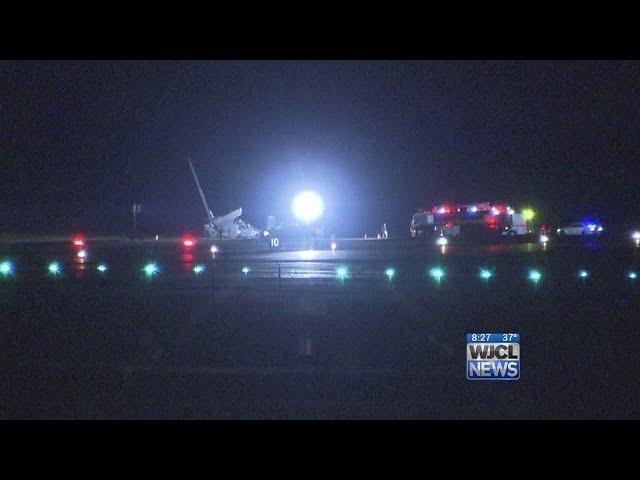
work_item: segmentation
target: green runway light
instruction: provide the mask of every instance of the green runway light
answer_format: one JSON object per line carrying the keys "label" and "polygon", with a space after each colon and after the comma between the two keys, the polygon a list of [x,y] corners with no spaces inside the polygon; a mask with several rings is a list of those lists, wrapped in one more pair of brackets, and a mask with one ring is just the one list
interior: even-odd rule
{"label": "green runway light", "polygon": [[107,267],[104,263],[100,263],[96,268],[100,273],[105,273],[107,271]]}
{"label": "green runway light", "polygon": [[336,275],[339,280],[343,280],[349,277],[349,272],[347,268],[343,266],[336,268]]}
{"label": "green runway light", "polygon": [[536,283],[540,281],[542,277],[542,274],[537,270],[530,270],[529,273],[528,277],[532,282]]}
{"label": "green runway light", "polygon": [[12,274],[13,272],[13,264],[9,261],[4,261],[0,263],[0,274],[1,274],[6,277]]}
{"label": "green runway light", "polygon": [[589,277],[589,273],[585,270],[580,270],[578,273],[579,278],[584,279],[588,278]]}
{"label": "green runway light", "polygon": [[439,267],[435,267],[431,269],[429,273],[432,278],[439,282],[445,275],[445,273],[443,269]]}
{"label": "green runway light", "polygon": [[396,272],[394,268],[388,268],[385,270],[385,274],[388,279],[389,280],[393,280],[394,277]]}
{"label": "green runway light", "polygon": [[151,277],[155,275],[159,272],[159,269],[156,263],[153,262],[148,264],[142,269],[147,277]]}
{"label": "green runway light", "polygon": [[636,272],[632,272],[634,271],[630,272],[629,271],[628,278],[629,278],[633,280],[634,280],[638,277],[637,276]]}
{"label": "green runway light", "polygon": [[55,261],[53,262],[52,262],[48,265],[48,269],[49,273],[55,276],[61,273],[61,267],[59,263]]}
{"label": "green runway light", "polygon": [[202,265],[197,265],[193,267],[193,272],[197,275],[199,275],[205,271],[205,267]]}
{"label": "green runway light", "polygon": [[250,271],[250,269],[246,266],[245,265],[242,269],[242,273],[247,276]]}
{"label": "green runway light", "polygon": [[483,268],[481,269],[480,270],[480,274],[479,274],[481,279],[486,280],[490,279],[493,275],[492,271],[488,269]]}

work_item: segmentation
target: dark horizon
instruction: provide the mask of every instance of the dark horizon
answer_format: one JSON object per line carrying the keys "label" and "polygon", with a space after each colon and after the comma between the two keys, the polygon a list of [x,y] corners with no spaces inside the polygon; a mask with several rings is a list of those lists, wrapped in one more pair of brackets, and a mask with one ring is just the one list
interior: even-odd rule
{"label": "dark horizon", "polygon": [[146,61],[4,61],[0,63],[1,152],[3,165],[0,224],[3,233],[66,234],[80,230],[89,234],[126,233],[130,227],[132,202],[142,203],[141,226],[162,233],[201,232],[205,216],[186,161],[191,156],[214,214],[243,206],[245,220],[264,227],[267,215],[287,216],[293,194],[306,187],[319,191],[327,204],[325,219],[337,234],[360,235],[388,222],[394,234],[406,235],[410,217],[417,207],[448,201],[509,200],[517,209],[527,204],[538,211],[537,221],[562,224],[589,215],[617,228],[638,223],[640,169],[635,164],[640,145],[640,62],[608,61],[222,61],[200,62]]}

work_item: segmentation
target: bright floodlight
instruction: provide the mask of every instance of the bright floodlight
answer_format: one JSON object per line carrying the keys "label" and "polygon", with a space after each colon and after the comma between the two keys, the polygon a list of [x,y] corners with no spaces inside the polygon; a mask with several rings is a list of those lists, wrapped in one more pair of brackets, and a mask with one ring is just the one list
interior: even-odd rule
{"label": "bright floodlight", "polygon": [[549,241],[549,237],[547,235],[543,234],[540,237],[540,242],[543,243],[547,243]]}
{"label": "bright floodlight", "polygon": [[242,273],[246,275],[250,272],[250,269],[246,266],[245,265],[242,269]]}
{"label": "bright floodlight", "polygon": [[578,273],[579,278],[585,279],[588,278],[589,274],[586,270],[580,270]]}
{"label": "bright floodlight", "polygon": [[394,278],[395,274],[395,269],[393,268],[387,268],[385,271],[385,275],[387,276],[388,280],[392,280]]}
{"label": "bright floodlight", "polygon": [[332,241],[330,247],[332,251],[335,251],[337,247],[337,245],[335,241]]}
{"label": "bright floodlight", "polygon": [[324,206],[322,200],[319,195],[311,191],[307,191],[299,194],[294,198],[292,205],[292,211],[297,219],[305,223],[311,223],[320,217],[324,210]]}
{"label": "bright floodlight", "polygon": [[101,273],[105,273],[107,271],[107,267],[106,264],[102,263],[101,263],[95,268]]}
{"label": "bright floodlight", "polygon": [[638,277],[637,276],[636,272],[629,272],[628,274],[628,278],[629,278],[633,280],[634,280]]}
{"label": "bright floodlight", "polygon": [[640,240],[640,231],[634,231],[632,235],[632,239],[637,240],[635,241]]}

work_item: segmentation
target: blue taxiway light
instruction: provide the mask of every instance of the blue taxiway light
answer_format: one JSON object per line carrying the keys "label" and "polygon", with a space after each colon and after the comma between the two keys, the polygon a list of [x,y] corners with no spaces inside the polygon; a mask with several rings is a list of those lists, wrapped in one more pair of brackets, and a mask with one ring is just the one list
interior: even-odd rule
{"label": "blue taxiway light", "polygon": [[108,268],[107,267],[104,263],[100,263],[96,268],[98,272],[103,273],[105,273],[106,272]]}
{"label": "blue taxiway light", "polygon": [[52,262],[48,265],[48,269],[49,273],[53,275],[57,275],[60,274],[62,269],[59,263],[60,262],[55,261],[53,262]]}
{"label": "blue taxiway light", "polygon": [[142,269],[147,277],[151,277],[155,275],[159,272],[159,268],[157,264],[153,262],[148,264]]}
{"label": "blue taxiway light", "polygon": [[541,280],[542,276],[542,274],[537,270],[530,270],[529,273],[528,278],[535,283],[536,283]]}
{"label": "blue taxiway light", "polygon": [[193,267],[193,272],[197,275],[199,275],[205,271],[205,266],[203,265],[197,265]]}
{"label": "blue taxiway light", "polygon": [[583,269],[581,270],[579,270],[578,274],[579,278],[584,279],[588,278],[589,276],[589,272]]}
{"label": "blue taxiway light", "polygon": [[484,268],[483,268],[481,269],[480,270],[480,274],[479,274],[481,279],[486,280],[490,279],[493,275],[492,271],[488,269]]}
{"label": "blue taxiway light", "polygon": [[7,260],[0,263],[0,274],[1,274],[6,277],[12,274],[14,269],[12,262],[11,262]]}
{"label": "blue taxiway light", "polygon": [[385,270],[385,274],[388,279],[388,280],[392,280],[395,276],[395,269],[390,267]]}
{"label": "blue taxiway light", "polygon": [[250,269],[246,266],[245,265],[242,269],[242,273],[246,275],[250,272]]}
{"label": "blue taxiway light", "polygon": [[347,268],[348,267],[341,266],[336,269],[336,275],[338,279],[343,280],[349,277],[349,272]]}
{"label": "blue taxiway light", "polygon": [[437,281],[440,281],[445,275],[445,273],[443,269],[439,267],[434,267],[429,271],[429,275]]}

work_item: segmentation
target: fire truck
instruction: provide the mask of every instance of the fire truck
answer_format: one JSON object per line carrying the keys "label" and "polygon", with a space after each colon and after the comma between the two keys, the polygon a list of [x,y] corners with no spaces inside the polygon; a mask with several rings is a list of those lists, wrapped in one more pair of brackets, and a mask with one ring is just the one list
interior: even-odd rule
{"label": "fire truck", "polygon": [[456,205],[452,204],[442,204],[429,209],[421,209],[413,215],[410,227],[410,233],[412,238],[428,237],[434,235],[440,236],[489,237],[496,236],[517,237],[530,234],[530,230],[522,215],[504,203],[482,202],[478,203]]}

